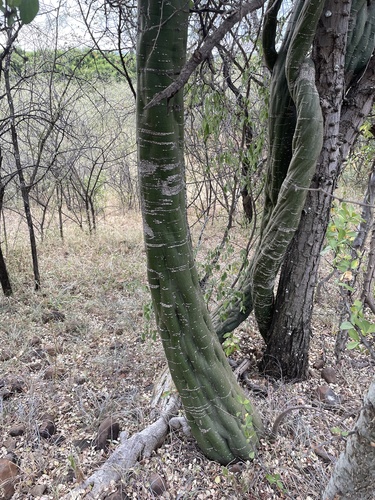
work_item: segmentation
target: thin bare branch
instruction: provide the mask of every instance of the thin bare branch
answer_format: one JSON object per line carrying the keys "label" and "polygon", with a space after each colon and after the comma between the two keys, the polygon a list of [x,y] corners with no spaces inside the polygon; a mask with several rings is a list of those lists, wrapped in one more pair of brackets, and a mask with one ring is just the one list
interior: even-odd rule
{"label": "thin bare branch", "polygon": [[145,108],[148,109],[158,104],[164,99],[169,99],[175,95],[185,84],[188,80],[190,76],[200,63],[206,59],[212,50],[223,38],[242,18],[260,8],[264,5],[265,0],[252,0],[249,2],[244,4],[236,11],[227,18],[223,22],[212,34],[206,37],[202,44],[193,54],[189,60],[182,69],[178,77],[165,89],[152,98]]}

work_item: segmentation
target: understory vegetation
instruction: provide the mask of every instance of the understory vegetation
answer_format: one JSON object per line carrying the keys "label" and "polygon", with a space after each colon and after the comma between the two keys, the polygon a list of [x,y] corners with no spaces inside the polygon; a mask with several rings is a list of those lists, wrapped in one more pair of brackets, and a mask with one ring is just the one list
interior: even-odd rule
{"label": "understory vegetation", "polygon": [[[93,444],[100,424],[110,416],[130,435],[141,430],[154,420],[158,411],[149,407],[153,389],[166,363],[159,339],[152,340],[155,325],[147,312],[149,304],[140,213],[112,208],[106,211],[94,235],[84,237],[78,226],[68,223],[63,241],[56,229],[48,232],[39,246],[40,265],[44,283],[40,292],[33,291],[26,240],[17,231],[9,236],[8,264],[14,282],[14,296],[1,299],[0,331],[1,353],[1,372],[0,381],[2,398],[0,446],[3,457],[12,450],[19,461],[21,474],[13,500],[38,497],[58,500],[101,465],[117,446],[117,441],[109,441],[106,451],[96,450]],[[241,383],[262,413],[268,433],[282,412],[290,407],[300,407],[288,414],[281,422],[274,440],[262,439],[257,456],[252,462],[224,467],[206,459],[197,448],[195,441],[178,431],[171,431],[164,445],[151,456],[132,468],[122,480],[123,498],[155,498],[156,494],[149,486],[156,478],[166,483],[162,498],[239,499],[319,499],[331,472],[333,462],[340,452],[361,408],[363,392],[370,382],[374,367],[366,352],[344,350],[340,364],[336,366],[334,348],[339,324],[337,318],[340,297],[334,278],[327,280],[331,268],[324,264],[320,278],[321,292],[315,303],[310,378],[300,384],[289,384],[264,377],[257,367],[263,348],[252,319],[235,333],[239,341],[230,359],[238,364],[247,359],[251,362]],[[194,244],[199,243],[198,257],[203,269],[205,257],[219,240],[223,227],[219,220],[207,226],[204,238],[197,229],[193,231]],[[337,380],[329,385],[339,399],[331,405],[319,400],[318,388],[326,384],[321,376],[323,366],[334,367]],[[39,430],[46,418],[54,420],[55,432],[49,437],[42,437]],[[240,228],[231,243],[236,250],[246,247]],[[232,252],[224,257],[228,266],[236,267]],[[222,286],[222,269],[217,273],[218,291]],[[17,428],[23,429],[20,435],[11,437],[9,433]],[[11,389],[16,380],[20,390]]]}
{"label": "understory vegetation", "polygon": [[[367,389],[374,396],[375,336],[375,189],[374,60],[375,1],[340,3],[328,0],[330,11],[321,0],[287,2],[271,0],[266,8],[263,0],[190,2],[78,0],[72,8],[64,0],[52,8],[41,4],[40,21],[32,23],[39,5],[35,0],[0,2],[5,21],[0,27],[0,285],[0,499],[151,499],[157,497],[173,499],[332,500],[341,487],[348,491],[358,483],[336,484],[338,456],[360,432],[354,427],[360,414],[372,433],[374,404],[363,404]],[[365,460],[357,464],[363,487],[357,500],[372,500],[370,478],[375,466],[374,443],[370,433]],[[142,442],[142,431],[161,421],[165,432],[129,462],[124,443]],[[99,471],[125,450],[112,479],[101,479]]]}

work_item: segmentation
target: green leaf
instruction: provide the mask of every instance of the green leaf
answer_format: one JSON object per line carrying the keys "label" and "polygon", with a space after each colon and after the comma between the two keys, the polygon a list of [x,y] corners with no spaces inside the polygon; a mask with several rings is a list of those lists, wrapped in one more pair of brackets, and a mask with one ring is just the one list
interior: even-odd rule
{"label": "green leaf", "polygon": [[221,277],[221,281],[224,282],[227,278],[228,276],[226,272],[224,272]]}
{"label": "green leaf", "polygon": [[340,330],[349,330],[354,328],[354,327],[351,322],[347,321],[344,321],[340,326]]}
{"label": "green leaf", "polygon": [[348,332],[349,337],[355,341],[355,342],[359,342],[359,336],[358,332],[354,329],[350,330]]}
{"label": "green leaf", "polygon": [[350,341],[352,342],[348,342],[346,347],[347,347],[348,350],[352,350],[357,348],[358,347],[360,343],[356,341]]}
{"label": "green leaf", "polygon": [[365,320],[360,318],[356,318],[355,323],[357,327],[361,330],[361,332],[365,333],[368,325],[368,322]]}
{"label": "green leaf", "polygon": [[21,21],[25,24],[28,24],[33,21],[33,20],[37,14],[39,9],[39,0],[20,0],[19,3],[19,8]]}
{"label": "green leaf", "polygon": [[346,283],[340,282],[339,281],[338,286],[339,286],[349,291],[354,292],[354,288]]}
{"label": "green leaf", "polygon": [[333,435],[341,435],[342,431],[340,427],[332,427],[330,430]]}
{"label": "green leaf", "polygon": [[351,265],[351,269],[356,269],[358,267],[359,263],[359,259],[356,259],[352,261]]}

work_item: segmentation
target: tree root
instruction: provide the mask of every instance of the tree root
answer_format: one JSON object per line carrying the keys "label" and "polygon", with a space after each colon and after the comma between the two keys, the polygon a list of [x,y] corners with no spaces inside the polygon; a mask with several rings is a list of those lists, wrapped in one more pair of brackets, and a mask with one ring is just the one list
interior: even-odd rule
{"label": "tree root", "polygon": [[173,418],[177,413],[180,407],[180,400],[177,394],[173,393],[166,398],[168,402],[160,416],[155,422],[140,432],[134,435],[128,439],[127,434],[123,431],[120,436],[120,445],[102,466],[69,493],[63,497],[63,500],[101,499],[111,492],[114,486],[139,459],[145,457],[149,457],[154,450],[161,446],[167,435],[170,425],[174,428],[181,426],[186,433],[186,422],[182,422],[178,417]]}

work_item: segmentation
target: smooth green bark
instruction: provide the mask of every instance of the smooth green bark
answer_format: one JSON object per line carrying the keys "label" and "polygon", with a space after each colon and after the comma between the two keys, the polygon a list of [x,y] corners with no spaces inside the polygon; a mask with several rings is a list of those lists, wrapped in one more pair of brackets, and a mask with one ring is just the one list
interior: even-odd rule
{"label": "smooth green bark", "polygon": [[276,278],[287,248],[297,228],[306,197],[321,149],[323,130],[319,97],[315,87],[315,74],[309,55],[316,27],[324,4],[323,0],[314,0],[310,2],[300,1],[296,4],[291,21],[279,51],[276,53],[275,40],[277,13],[282,1],[272,2],[264,28],[263,39],[266,62],[272,72],[269,113],[269,150],[265,188],[265,198],[261,229],[260,239],[247,271],[242,279],[240,287],[242,294],[227,310],[216,312],[214,319],[219,338],[242,322],[253,309],[262,335],[267,342],[274,309],[274,287]]}
{"label": "smooth green bark", "polygon": [[[290,141],[288,127],[278,126],[271,136],[271,150],[269,160],[269,176],[266,184],[273,184],[272,178],[280,179],[284,174],[284,178],[278,190],[277,197],[270,212],[266,214],[260,241],[254,256],[251,268],[252,294],[254,311],[261,334],[267,342],[274,309],[274,288],[276,277],[288,246],[298,226],[301,214],[322,146],[323,136],[323,122],[318,93],[315,86],[315,71],[309,54],[318,21],[324,4],[324,0],[313,0],[309,2],[299,2],[285,48],[280,55],[289,93],[294,104],[296,112],[295,127],[291,144],[291,158],[285,175],[279,165],[280,150],[285,151],[284,142]],[[290,103],[278,112],[284,117],[290,107]],[[277,113],[271,120],[271,128],[279,120]],[[273,94],[273,100],[279,103],[280,99],[277,94]],[[280,80],[283,76],[273,74],[273,78]]]}
{"label": "smooth green bark", "polygon": [[[270,0],[264,22],[263,41],[265,60],[272,73],[269,115],[269,145],[267,178],[265,184],[265,204],[259,244],[237,291],[236,300],[215,312],[214,319],[219,338],[236,327],[254,310],[261,333],[267,344],[262,366],[272,375],[296,379],[306,377],[314,288],[317,275],[320,252],[329,218],[330,198],[318,190],[333,193],[342,164],[354,143],[360,126],[368,113],[372,102],[371,91],[373,87],[372,62],[375,40],[375,1],[357,0],[345,4],[325,2],[324,11],[321,1],[300,1],[295,3],[291,24],[278,51],[276,43],[278,15],[283,0]],[[315,57],[318,93],[314,86],[313,67],[310,56],[311,49]],[[282,263],[276,301],[273,292],[275,281]],[[299,223],[298,234],[293,240],[293,245],[288,243]],[[321,125],[320,102],[324,112],[324,129]],[[321,42],[324,48],[319,50],[320,58],[315,54]],[[308,193],[308,203],[304,206],[305,195],[300,192]],[[308,180],[313,174],[315,179],[311,185]],[[299,183],[295,175],[302,176]]]}
{"label": "smooth green bark", "polygon": [[261,429],[261,422],[255,411],[250,411],[253,415],[254,431],[250,440],[246,437],[243,425],[245,410],[243,403],[245,397],[232,372],[216,335],[201,292],[194,261],[186,215],[185,179],[183,149],[183,96],[181,91],[169,100],[148,108],[146,106],[157,92],[168,86],[177,75],[185,62],[188,12],[188,3],[184,0],[144,0],[139,3],[139,33],[137,53],[138,74],[137,107],[138,164],[149,281],[157,323],[173,380],[180,395],[193,434],[205,455],[224,464],[238,458],[246,460],[254,450],[258,439],[255,430]]}

